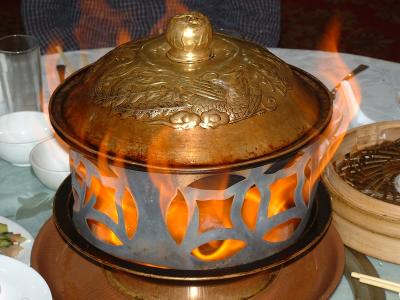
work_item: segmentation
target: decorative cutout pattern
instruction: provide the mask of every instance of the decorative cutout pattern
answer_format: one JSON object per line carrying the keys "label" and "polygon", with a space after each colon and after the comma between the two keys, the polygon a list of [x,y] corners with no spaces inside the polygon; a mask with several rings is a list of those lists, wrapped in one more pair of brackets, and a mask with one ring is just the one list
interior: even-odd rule
{"label": "decorative cutout pattern", "polygon": [[129,239],[131,239],[136,231],[138,222],[138,214],[136,204],[134,199],[131,194],[128,190],[125,190],[125,191],[122,198],[122,209],[123,215],[125,222],[125,229]]}
{"label": "decorative cutout pattern", "polygon": [[[296,164],[282,163],[283,167],[271,174],[271,164],[251,169],[225,174],[237,179],[226,181],[229,185],[224,189],[205,189],[206,179],[199,181],[201,177],[211,177],[216,175],[189,175],[153,173],[127,169],[111,165],[108,166],[117,177],[102,177],[97,166],[80,154],[72,150],[70,154],[72,159],[74,202],[73,220],[81,235],[95,246],[115,256],[145,264],[181,269],[208,269],[222,267],[230,267],[255,261],[272,255],[293,244],[302,233],[307,223],[316,187],[309,184],[303,174],[310,176],[316,164],[317,156],[313,159],[309,153],[315,153],[315,145],[311,145],[296,157]],[[116,215],[112,216],[99,210],[96,194],[89,190],[94,177],[98,178],[102,187],[113,191]],[[276,186],[289,179],[290,183],[286,188],[290,193],[289,197],[281,191],[281,197],[285,208],[271,214],[271,208],[276,200],[271,200],[271,196],[276,194]],[[115,235],[112,239],[121,243],[110,243],[110,238],[104,239],[99,238],[88,220],[103,224]],[[79,183],[76,175],[77,167],[80,163],[84,165],[88,175],[83,179],[83,186]],[[160,200],[164,181],[171,190]],[[129,213],[124,212],[125,203],[130,203]],[[150,176],[157,176],[157,187]]]}
{"label": "decorative cutout pattern", "polygon": [[257,223],[258,212],[260,207],[261,201],[261,194],[257,187],[253,186],[245,194],[241,212],[242,217],[243,221],[247,226],[250,230],[254,231],[256,227]]}
{"label": "decorative cutout pattern", "polygon": [[165,220],[168,230],[172,237],[176,242],[176,243],[180,245],[186,233],[187,228],[189,219],[189,212],[188,207],[184,198],[182,194],[179,191],[171,202],[166,212]]}
{"label": "decorative cutout pattern", "polygon": [[297,184],[297,175],[296,173],[289,176],[282,178],[278,179],[270,185],[270,191],[271,195],[268,208],[268,212],[267,214],[269,218],[270,218],[291,208],[296,206],[294,200],[295,196],[295,192]]}

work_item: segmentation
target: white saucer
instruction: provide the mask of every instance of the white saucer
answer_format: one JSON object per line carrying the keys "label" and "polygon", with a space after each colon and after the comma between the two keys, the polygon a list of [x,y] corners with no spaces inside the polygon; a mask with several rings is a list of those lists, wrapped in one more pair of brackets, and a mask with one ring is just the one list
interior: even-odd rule
{"label": "white saucer", "polygon": [[[18,234],[18,233],[22,235],[26,240],[20,246],[24,249],[13,259],[16,259],[24,263],[29,266],[30,266],[30,262],[31,252],[34,240],[34,239],[29,232],[24,229],[24,228],[12,221],[4,217],[0,216],[0,223],[7,224],[8,226],[8,230],[11,232]],[[0,256],[2,256],[1,253]]]}
{"label": "white saucer", "polygon": [[52,298],[50,290],[44,279],[32,268],[12,258],[0,254],[0,300],[10,300],[14,299],[19,300],[25,299],[34,300],[51,300]]}

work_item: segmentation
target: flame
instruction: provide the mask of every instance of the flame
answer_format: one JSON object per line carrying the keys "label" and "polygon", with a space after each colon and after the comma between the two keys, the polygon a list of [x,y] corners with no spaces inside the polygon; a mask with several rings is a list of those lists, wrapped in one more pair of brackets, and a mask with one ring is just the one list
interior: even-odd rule
{"label": "flame", "polygon": [[118,246],[122,245],[122,243],[120,240],[110,228],[106,225],[95,220],[89,219],[87,221],[89,227],[95,235],[96,236],[101,240],[106,243],[107,243]]}
{"label": "flame", "polygon": [[[354,78],[350,81],[342,81],[335,98],[333,108],[333,114],[329,124],[319,139],[319,145],[316,170],[312,170],[310,178],[309,185],[314,186],[319,179],[322,173],[336,152],[342,141],[353,118],[357,113],[359,109],[361,101],[361,91],[357,82]],[[341,30],[341,20],[339,16],[333,16],[329,22],[322,38],[319,44],[319,49],[332,52],[334,59],[331,67],[328,72],[325,68],[326,64],[322,62],[318,64],[319,72],[323,78],[330,82],[331,86],[336,86],[346,74],[349,74],[350,69],[345,63],[339,52],[339,45]]]}
{"label": "flame", "polygon": [[[85,195],[85,203],[89,201],[93,197],[95,197],[96,201],[93,208],[103,213],[116,223],[118,223],[118,216],[116,207],[115,196],[115,190],[111,188],[105,187],[98,178],[92,176],[90,185]],[[94,234],[96,236],[105,242],[115,245],[121,245],[122,243],[111,229],[106,225],[94,220],[88,220],[88,224],[90,228]]]}
{"label": "flame", "polygon": [[[297,182],[297,175],[295,174],[275,181],[270,187],[270,200],[267,212],[268,219],[289,209],[294,206],[294,195]],[[254,186],[245,194],[245,197],[242,209],[242,217],[244,222],[251,230],[255,230],[258,217],[259,206],[260,206],[262,200],[260,190]],[[271,242],[277,242],[285,240],[292,234],[299,224],[299,220],[295,219],[292,219],[275,227],[264,236],[264,240]]]}
{"label": "flame", "polygon": [[[151,180],[156,187],[159,192],[159,196],[160,206],[162,216],[166,216],[167,210],[171,203],[171,200],[176,197],[175,185],[174,180],[172,174],[171,176],[165,175],[167,174],[158,173],[151,169],[151,166],[158,166],[162,168],[167,168],[171,165],[168,160],[165,156],[162,156],[162,154],[169,151],[169,147],[171,147],[170,138],[170,129],[165,126],[165,128],[161,128],[158,132],[155,133],[148,151],[147,156],[147,160],[149,175]],[[189,213],[189,218],[193,211],[190,208]],[[187,223],[182,223],[186,227]]]}
{"label": "flame", "polygon": [[[95,1],[89,0],[80,0],[79,2],[81,14],[81,17],[73,31],[74,37],[81,49],[100,48],[110,46],[108,42],[113,41],[118,45],[128,41],[131,39],[131,35],[124,24],[130,22],[132,17],[126,12],[117,9],[113,9],[107,2],[107,0],[99,0]],[[102,31],[93,26],[95,24],[106,24],[111,29],[109,30]],[[110,36],[110,32],[113,32],[115,29],[114,36]]]}
{"label": "flame", "polygon": [[116,44],[119,45],[129,42],[131,39],[131,35],[127,28],[123,28],[117,33]]}
{"label": "flame", "polygon": [[254,230],[255,230],[257,222],[258,216],[259,207],[261,202],[261,194],[259,190],[256,186],[254,186],[249,189],[245,195],[241,212],[244,223],[246,224],[249,229]]}
{"label": "flame", "polygon": [[115,200],[115,189],[106,187],[102,184],[100,180],[94,176],[92,176],[90,185],[85,195],[85,203],[90,201],[93,196],[96,198],[96,203],[94,204],[94,208],[99,211],[100,211],[112,219],[116,223],[118,223],[118,217]]}
{"label": "flame", "polygon": [[186,233],[189,217],[189,212],[188,207],[181,193],[179,193],[172,201],[167,210],[165,219],[167,226],[168,230],[175,241],[179,244],[181,243]]}
{"label": "flame", "polygon": [[326,51],[338,53],[338,47],[340,38],[341,28],[341,23],[342,23],[341,19],[339,15],[334,15],[329,21],[325,31],[321,39],[317,48],[321,50]]}
{"label": "flame", "polygon": [[[126,188],[119,202],[117,201],[116,194],[116,190],[113,188],[107,187],[103,184],[104,176],[103,179],[99,179],[92,175],[90,183],[91,183],[85,195],[84,203],[88,203],[93,196],[96,199],[93,208],[109,217],[115,224],[119,223],[117,208],[117,202],[121,203],[125,230],[128,237],[132,238],[137,229],[138,219],[138,213],[134,198],[126,186]],[[115,245],[122,245],[122,243],[112,230],[106,225],[94,220],[88,220],[88,224],[94,235],[103,241]]]}
{"label": "flame", "polygon": [[295,206],[294,199],[294,193],[297,183],[297,174],[292,175],[281,179],[276,180],[275,182],[270,185],[270,191],[271,195],[267,214],[269,218],[274,216],[290,208]]}
{"label": "flame", "polygon": [[188,11],[188,7],[185,5],[179,0],[165,0],[165,13],[153,27],[150,34],[152,35],[156,35],[160,34],[164,32],[170,19],[175,16],[175,15],[184,13]]}
{"label": "flame", "polygon": [[[108,149],[110,143],[115,142],[111,140],[112,134],[111,131],[104,135],[99,147],[99,154],[97,158],[97,166],[98,174],[92,176],[85,196],[84,203],[88,203],[93,195],[96,201],[93,208],[109,217],[115,224],[119,224],[119,219],[116,204],[120,203],[122,211],[125,230],[128,237],[132,238],[137,228],[139,217],[135,199],[129,190],[127,177],[125,173],[116,173],[110,165],[108,160],[105,154],[109,154]],[[115,245],[122,245],[122,243],[113,231],[104,224],[92,220],[88,223],[94,235],[103,241]],[[84,165],[81,163],[77,166],[76,173],[83,178],[87,178],[88,174]],[[117,161],[123,158],[123,153],[116,153],[115,157]],[[124,147],[124,142],[120,141],[118,146]],[[119,191],[119,195],[117,195],[117,189],[121,189],[122,186],[123,192]],[[114,165],[121,166],[119,162],[114,162]],[[106,185],[114,186],[114,188],[109,187]]]}
{"label": "flame", "polygon": [[212,241],[200,246],[192,251],[192,255],[199,259],[203,261],[215,261],[225,259],[233,255],[239,251],[246,246],[245,242],[238,240],[231,240],[222,240]]}

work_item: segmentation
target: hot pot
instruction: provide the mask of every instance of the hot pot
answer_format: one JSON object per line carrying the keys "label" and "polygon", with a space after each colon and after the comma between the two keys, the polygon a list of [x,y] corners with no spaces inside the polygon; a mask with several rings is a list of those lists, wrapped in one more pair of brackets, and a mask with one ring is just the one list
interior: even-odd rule
{"label": "hot pot", "polygon": [[[189,13],[172,17],[166,34],[149,39],[129,42],[114,49],[93,64],[74,73],[53,93],[49,108],[51,122],[58,135],[70,146],[72,196],[67,204],[57,203],[55,213],[60,233],[87,256],[109,266],[137,274],[171,279],[203,279],[216,270],[226,277],[250,273],[278,255],[281,262],[294,254],[281,255],[288,249],[303,239],[299,252],[317,238],[304,240],[313,210],[317,209],[318,162],[323,154],[318,152],[318,139],[331,119],[332,103],[329,93],[322,83],[308,73],[284,62],[264,48],[246,41],[214,32],[207,18],[199,13]],[[70,218],[69,229],[63,228],[61,219]],[[321,227],[326,228],[330,220],[328,211]],[[324,210],[330,203],[320,201],[318,210]],[[174,270],[176,276],[170,276],[169,270]],[[243,272],[232,272],[240,267]],[[323,235],[323,228],[317,234]]]}

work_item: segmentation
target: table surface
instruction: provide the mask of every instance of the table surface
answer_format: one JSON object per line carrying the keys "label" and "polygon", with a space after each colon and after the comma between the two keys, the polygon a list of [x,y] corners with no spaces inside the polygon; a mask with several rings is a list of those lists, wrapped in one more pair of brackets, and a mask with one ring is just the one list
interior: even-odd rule
{"label": "table surface", "polygon": [[[361,114],[354,118],[351,127],[355,127],[365,123],[370,123],[378,121],[400,119],[400,64],[371,58],[347,54],[305,50],[275,48],[269,50],[285,61],[309,72],[318,78],[329,88],[333,87],[349,70],[360,64],[368,65],[369,69],[358,75],[356,79],[361,89],[362,100],[361,105]],[[55,192],[43,186],[34,175],[30,168],[15,167],[4,161],[0,160],[0,215],[12,219],[27,229],[35,237],[42,225],[51,216],[52,198]],[[58,77],[55,66],[62,62],[76,70],[97,59],[110,49],[95,49],[70,52],[65,53],[66,62],[57,54],[42,56],[42,62],[45,96],[48,102],[49,96],[59,83]],[[381,278],[400,282],[400,266],[384,262],[373,258],[369,258]],[[348,281],[344,277],[331,299],[338,300],[354,299]],[[399,299],[394,293],[386,292],[387,299]],[[67,68],[67,75],[74,71]]]}

